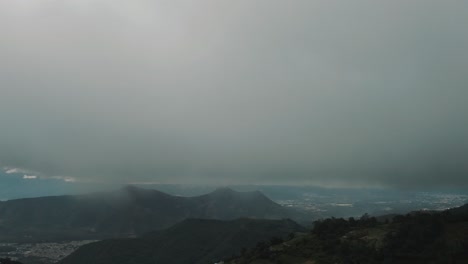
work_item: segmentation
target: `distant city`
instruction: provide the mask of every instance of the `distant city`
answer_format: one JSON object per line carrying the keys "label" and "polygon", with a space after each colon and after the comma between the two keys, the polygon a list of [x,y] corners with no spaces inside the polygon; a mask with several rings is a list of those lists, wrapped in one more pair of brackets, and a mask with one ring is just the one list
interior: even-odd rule
{"label": "distant city", "polygon": [[90,243],[95,242],[95,240],[84,240],[80,241],[68,241],[53,243],[0,243],[0,258],[9,258],[13,260],[20,260],[24,262],[31,263],[55,263],[67,256],[73,252],[78,248],[83,245]]}

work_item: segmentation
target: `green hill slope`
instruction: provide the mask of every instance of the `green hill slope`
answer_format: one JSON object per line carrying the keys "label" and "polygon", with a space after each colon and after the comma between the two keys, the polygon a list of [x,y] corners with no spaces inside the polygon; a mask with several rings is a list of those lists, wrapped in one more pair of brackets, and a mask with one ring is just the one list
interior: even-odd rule
{"label": "green hill slope", "polygon": [[130,239],[120,239],[106,240],[86,245],[80,248],[61,262],[61,264],[80,264],[84,263],[93,264],[125,264],[136,263],[141,264],[152,263],[165,264],[190,263],[194,264],[213,263],[229,256],[240,253],[242,248],[251,247],[264,240],[268,240],[272,237],[284,237],[291,233],[304,230],[301,226],[290,220],[265,220],[243,219],[228,221],[193,219],[188,219],[168,229],[148,234],[140,238]]}
{"label": "green hill slope", "polygon": [[225,264],[259,264],[302,263],[307,264],[336,263],[340,264],[355,263],[401,263],[406,264],[441,263],[468,263],[468,205],[442,212],[416,212],[405,215],[395,216],[391,222],[379,222],[374,218],[366,218],[355,220],[351,218],[347,220],[332,218],[317,222],[311,232],[305,233],[285,242],[269,244],[263,244],[244,252],[241,256],[227,260]]}

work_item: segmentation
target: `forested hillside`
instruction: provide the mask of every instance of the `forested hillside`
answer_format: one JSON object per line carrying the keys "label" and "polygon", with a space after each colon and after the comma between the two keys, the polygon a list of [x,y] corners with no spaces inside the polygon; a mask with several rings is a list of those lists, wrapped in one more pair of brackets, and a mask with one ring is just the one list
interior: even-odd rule
{"label": "forested hillside", "polygon": [[362,263],[422,263],[468,263],[468,205],[442,212],[415,212],[405,215],[397,215],[390,221],[379,222],[376,218],[365,216],[360,219],[331,218],[315,222],[314,228],[309,232],[295,237],[286,241],[276,241],[276,243],[259,243],[256,247],[244,252],[241,256],[226,261],[230,264],[305,263]]}

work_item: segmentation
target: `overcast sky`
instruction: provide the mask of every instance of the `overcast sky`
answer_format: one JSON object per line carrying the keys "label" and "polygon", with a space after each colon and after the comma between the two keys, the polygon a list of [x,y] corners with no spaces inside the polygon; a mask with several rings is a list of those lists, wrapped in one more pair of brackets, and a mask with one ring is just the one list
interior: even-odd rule
{"label": "overcast sky", "polygon": [[309,184],[361,186],[468,186],[468,1],[403,0],[399,1],[224,0],[177,1],[173,0],[0,0],[0,165],[4,170],[19,169],[32,180],[59,178],[69,181],[90,181],[233,184],[238,183]]}

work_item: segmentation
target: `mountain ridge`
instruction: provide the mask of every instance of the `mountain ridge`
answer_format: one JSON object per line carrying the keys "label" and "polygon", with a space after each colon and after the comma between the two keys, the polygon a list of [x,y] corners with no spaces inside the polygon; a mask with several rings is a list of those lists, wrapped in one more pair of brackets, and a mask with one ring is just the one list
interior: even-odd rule
{"label": "mountain ridge", "polygon": [[230,220],[243,217],[273,219],[294,218],[294,212],[275,203],[259,192],[238,192],[228,188],[221,188],[207,194],[193,197],[174,196],[152,189],[145,189],[134,186],[126,186],[116,191],[94,193],[83,195],[69,195],[18,199],[0,202],[0,236],[3,241],[19,240],[23,239],[62,240],[120,237],[140,235],[151,231],[164,229],[187,218],[201,218],[225,220]]}
{"label": "mountain ridge", "polygon": [[316,221],[311,231],[307,233],[300,234],[285,241],[278,241],[264,245],[258,245],[233,258],[225,259],[224,264],[265,264],[288,263],[359,263],[363,264],[390,263],[408,264],[439,263],[468,263],[468,203],[462,206],[441,211],[413,211],[403,215],[399,215],[380,221],[374,217],[363,217],[356,219],[331,218]]}
{"label": "mountain ridge", "polygon": [[243,247],[251,247],[261,241],[269,240],[273,237],[285,237],[291,233],[304,231],[305,229],[290,219],[276,220],[252,219],[244,218],[226,221],[209,219],[194,219],[190,218],[178,223],[167,229],[146,234],[142,237],[130,239],[113,239],[100,241],[83,246],[59,263],[66,264],[91,263],[96,264],[137,263],[141,264],[160,263],[183,264],[181,263],[203,264],[214,263],[225,257],[240,253]]}

